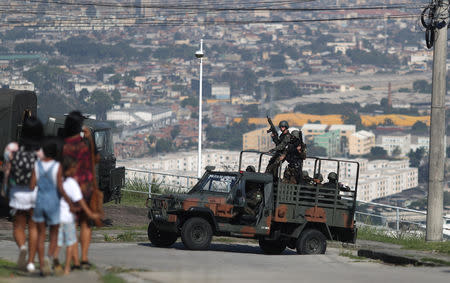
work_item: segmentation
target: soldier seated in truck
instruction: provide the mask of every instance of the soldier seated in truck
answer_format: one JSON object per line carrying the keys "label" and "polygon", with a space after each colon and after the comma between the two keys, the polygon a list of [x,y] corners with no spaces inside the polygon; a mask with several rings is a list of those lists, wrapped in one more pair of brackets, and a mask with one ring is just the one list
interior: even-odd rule
{"label": "soldier seated in truck", "polygon": [[[244,208],[243,215],[241,215],[241,221],[248,224],[256,222],[258,214],[262,199],[262,194],[263,184],[257,182],[247,181],[245,185],[245,204]],[[246,172],[255,172],[255,167],[251,165],[246,168]]]}

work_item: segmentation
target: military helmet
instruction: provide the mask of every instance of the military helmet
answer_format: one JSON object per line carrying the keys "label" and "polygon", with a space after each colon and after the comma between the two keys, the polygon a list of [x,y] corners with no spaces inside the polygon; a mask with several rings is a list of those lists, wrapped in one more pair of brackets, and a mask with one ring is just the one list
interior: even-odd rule
{"label": "military helmet", "polygon": [[286,127],[287,130],[289,127],[289,125],[287,121],[285,120],[283,120],[279,122],[279,128],[284,127]]}
{"label": "military helmet", "polygon": [[253,165],[249,165],[248,167],[247,165],[246,172],[256,172],[255,167]]}
{"label": "military helmet", "polygon": [[291,132],[291,135],[298,139],[300,139],[300,132],[297,130],[295,130]]}
{"label": "military helmet", "polygon": [[328,175],[328,179],[330,182],[335,181],[336,181],[338,176],[337,175],[335,172],[330,172]]}
{"label": "military helmet", "polygon": [[309,177],[308,171],[304,170],[302,172],[302,177],[304,178]]}
{"label": "military helmet", "polygon": [[314,179],[318,179],[321,183],[323,181],[323,177],[322,174],[318,173],[317,173],[315,174],[314,175]]}

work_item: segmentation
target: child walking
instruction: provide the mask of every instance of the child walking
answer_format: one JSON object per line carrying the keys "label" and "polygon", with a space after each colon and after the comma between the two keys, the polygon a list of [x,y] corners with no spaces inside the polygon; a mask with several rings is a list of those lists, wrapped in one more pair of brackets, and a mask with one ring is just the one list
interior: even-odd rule
{"label": "child walking", "polygon": [[60,222],[60,195],[70,202],[62,187],[62,169],[59,162],[55,161],[57,154],[57,143],[53,140],[47,138],[42,147],[44,155],[42,159],[36,162],[31,179],[30,188],[33,190],[37,184],[38,190],[34,212],[32,219],[37,223],[38,231],[38,253],[40,265],[41,276],[48,276],[51,272],[51,266],[50,264],[51,258],[44,256],[44,246],[46,235],[46,223],[50,228],[50,240],[48,254],[51,257],[54,253],[56,248],[59,222]]}
{"label": "child walking", "polygon": [[[75,267],[80,267],[80,264],[77,252],[74,251],[77,249],[77,239],[75,222],[76,218],[75,214],[71,212],[69,204],[62,198],[60,202],[60,224],[58,236],[58,247],[54,253],[55,260],[58,256],[59,248],[66,245],[66,256],[64,274],[68,275],[70,272],[72,257]],[[70,157],[65,157],[63,161],[63,167],[65,179],[63,185],[63,189],[72,202],[82,209],[88,217],[94,220],[99,219],[100,215],[92,212],[84,200],[80,187],[77,182],[73,177],[76,174],[77,166],[76,160]],[[58,266],[54,266],[56,270],[61,268],[58,261]]]}

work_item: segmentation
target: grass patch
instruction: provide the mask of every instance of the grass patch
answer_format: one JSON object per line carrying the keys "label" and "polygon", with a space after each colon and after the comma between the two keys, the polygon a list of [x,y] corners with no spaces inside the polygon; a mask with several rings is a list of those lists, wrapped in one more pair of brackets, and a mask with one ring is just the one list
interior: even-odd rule
{"label": "grass patch", "polygon": [[387,235],[386,230],[382,230],[371,227],[362,227],[358,229],[358,239],[375,241],[395,244],[400,245],[405,249],[421,250],[428,251],[434,251],[445,254],[450,254],[450,241],[442,242],[426,242],[424,236],[414,235],[403,232],[394,233],[391,235]]}
{"label": "grass patch", "polygon": [[[122,191],[122,196],[120,204],[122,206],[128,206],[142,208],[146,208],[145,204],[148,196],[148,193]],[[115,202],[109,202],[104,204],[104,206],[112,206],[116,205]]]}
{"label": "grass patch", "polygon": [[101,277],[102,281],[102,282],[107,283],[126,283],[126,281],[122,278],[113,273],[107,273]]}
{"label": "grass patch", "polygon": [[103,234],[104,238],[104,241],[107,242],[113,242],[115,240],[114,237],[111,236],[107,234]]}
{"label": "grass patch", "polygon": [[434,258],[421,258],[421,261],[427,262],[431,262],[436,264],[446,266],[450,266],[450,262],[448,261],[443,260]]}
{"label": "grass patch", "polygon": [[17,267],[17,264],[6,260],[0,259],[0,278],[11,277],[15,276],[19,273],[16,272],[18,271],[16,267]]}
{"label": "grass patch", "polygon": [[347,257],[351,259],[358,260],[366,260],[367,258],[354,255],[354,254],[348,251],[342,251],[338,254],[341,256]]}
{"label": "grass patch", "polygon": [[127,232],[117,235],[116,240],[116,241],[125,242],[132,242],[136,240],[137,233],[130,231],[125,231]]}
{"label": "grass patch", "polygon": [[144,224],[146,225],[132,226],[113,226],[105,227],[107,226],[99,227],[93,227],[93,230],[102,231],[116,230],[127,231],[133,231],[137,230],[142,231],[146,231],[148,228],[148,224]]}

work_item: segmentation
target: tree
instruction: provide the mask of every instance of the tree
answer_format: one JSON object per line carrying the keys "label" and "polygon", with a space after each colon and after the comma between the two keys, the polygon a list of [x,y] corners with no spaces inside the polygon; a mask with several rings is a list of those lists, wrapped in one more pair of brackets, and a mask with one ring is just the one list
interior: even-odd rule
{"label": "tree", "polygon": [[370,153],[371,157],[376,158],[386,158],[387,154],[387,152],[384,148],[376,146],[371,148]]}
{"label": "tree", "polygon": [[422,160],[425,155],[425,149],[422,147],[419,148],[415,150],[417,151],[410,150],[410,152],[406,155],[409,157],[409,161],[410,167],[414,167],[418,168],[420,165]]}
{"label": "tree", "polygon": [[119,104],[121,98],[121,94],[119,90],[118,89],[114,89],[112,93],[111,94],[112,99],[114,104]]}
{"label": "tree", "polygon": [[360,115],[353,112],[348,112],[345,114],[343,114],[341,118],[342,118],[344,124],[354,125],[356,126],[356,130],[360,130],[362,127],[363,129],[362,122]]}
{"label": "tree", "polygon": [[106,115],[107,111],[111,109],[113,105],[113,102],[110,96],[106,93],[100,90],[94,90],[91,95],[89,99],[89,102],[91,106],[91,111],[95,113],[96,117],[96,119],[101,120],[106,120]]}
{"label": "tree", "polygon": [[284,56],[279,54],[277,55],[272,55],[269,60],[269,64],[271,68],[276,69],[283,69],[287,68],[287,65],[286,65]]}
{"label": "tree", "polygon": [[108,66],[106,67],[101,67],[101,68],[97,70],[96,75],[97,80],[99,81],[103,81],[103,78],[104,74],[114,74],[114,67],[112,66]]}
{"label": "tree", "polygon": [[415,92],[424,93],[431,93],[432,87],[431,83],[430,85],[426,80],[417,80],[413,82],[413,89]]}
{"label": "tree", "polygon": [[81,89],[81,90],[79,94],[80,99],[84,100],[83,101],[87,98],[88,98],[90,94],[88,90],[85,88]]}
{"label": "tree", "polygon": [[394,125],[394,122],[389,118],[385,118],[384,123],[383,121],[383,125],[390,126]]}
{"label": "tree", "polygon": [[173,147],[173,146],[172,142],[168,139],[162,138],[164,139],[158,139],[156,142],[156,144],[155,149],[156,153],[164,152],[168,152],[172,151]]}
{"label": "tree", "polygon": [[275,95],[276,99],[284,99],[293,97],[297,97],[302,95],[301,91],[292,80],[288,79],[284,79],[284,80],[277,81],[274,83]]}
{"label": "tree", "polygon": [[428,134],[428,128],[426,124],[420,121],[418,121],[412,126],[411,131],[411,133],[417,135],[424,135]]}
{"label": "tree", "polygon": [[392,152],[392,156],[399,156],[401,154],[401,150],[397,145]]}
{"label": "tree", "polygon": [[179,125],[175,125],[171,131],[170,134],[172,138],[173,139],[174,139],[179,135],[180,131],[180,127]]}

